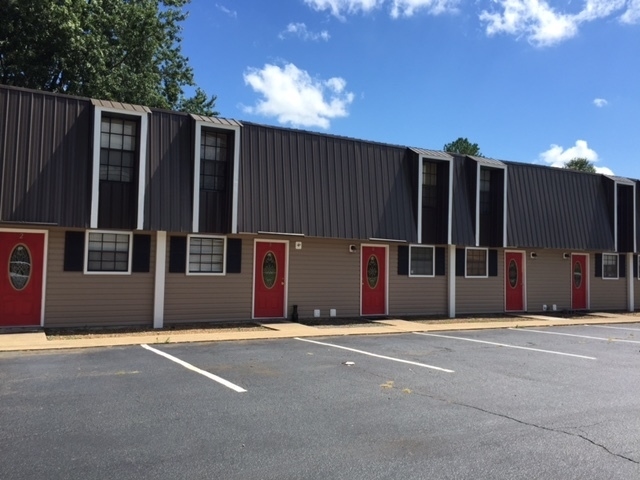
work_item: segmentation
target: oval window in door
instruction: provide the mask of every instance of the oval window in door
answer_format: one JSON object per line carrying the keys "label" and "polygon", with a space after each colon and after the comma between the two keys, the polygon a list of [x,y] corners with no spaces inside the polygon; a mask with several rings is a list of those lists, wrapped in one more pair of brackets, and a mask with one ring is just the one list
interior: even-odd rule
{"label": "oval window in door", "polygon": [[573,274],[574,285],[576,289],[580,288],[580,287],[582,283],[582,268],[580,262],[576,261],[574,265]]}
{"label": "oval window in door", "polygon": [[265,254],[265,256],[263,260],[262,271],[263,282],[266,288],[271,289],[275,285],[277,276],[277,265],[276,258],[273,252],[270,251]]}
{"label": "oval window in door", "polygon": [[21,290],[25,288],[29,281],[31,274],[31,258],[27,247],[23,245],[17,245],[13,250],[10,257],[9,266],[9,276],[12,286],[17,290]]}
{"label": "oval window in door", "polygon": [[379,277],[379,266],[377,257],[375,255],[371,255],[368,260],[367,265],[367,281],[370,288],[374,289],[377,285]]}
{"label": "oval window in door", "polygon": [[516,261],[512,258],[509,263],[508,273],[509,281],[511,288],[516,288],[518,281],[518,269]]}

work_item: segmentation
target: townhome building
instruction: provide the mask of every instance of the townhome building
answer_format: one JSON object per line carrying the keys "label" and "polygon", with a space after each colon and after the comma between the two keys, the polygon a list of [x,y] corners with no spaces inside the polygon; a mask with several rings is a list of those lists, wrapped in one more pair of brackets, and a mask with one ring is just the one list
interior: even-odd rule
{"label": "townhome building", "polygon": [[368,141],[325,134],[17,88],[0,85],[0,270],[0,326],[162,326],[196,322],[239,321],[321,316],[356,317],[454,315],[575,310],[634,310],[639,301],[637,242],[639,224],[637,180]]}

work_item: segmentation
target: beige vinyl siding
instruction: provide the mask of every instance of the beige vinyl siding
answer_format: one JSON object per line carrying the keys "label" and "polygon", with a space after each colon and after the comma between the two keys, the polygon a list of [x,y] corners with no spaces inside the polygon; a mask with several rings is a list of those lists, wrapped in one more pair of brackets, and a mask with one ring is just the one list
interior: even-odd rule
{"label": "beige vinyl siding", "polygon": [[[289,291],[287,312],[291,313],[292,305],[297,305],[300,318],[314,317],[314,309],[319,309],[321,316],[329,316],[331,309],[335,309],[338,317],[360,316],[360,275],[361,245],[354,241],[332,240],[313,238],[292,238],[289,247]],[[302,249],[295,250],[295,241],[302,241]],[[351,244],[356,245],[357,250],[353,253],[348,250]]]}
{"label": "beige vinyl siding", "polygon": [[[548,311],[552,311],[552,306],[556,305],[558,311],[571,309],[571,291],[572,287],[571,260],[562,258],[565,251],[557,250],[532,250],[537,254],[536,258],[531,258],[531,250],[525,252],[526,291],[527,295],[527,312],[543,312],[543,305],[547,305]],[[592,273],[586,277],[591,281]],[[587,268],[592,269],[591,262]]]}
{"label": "beige vinyl siding", "polygon": [[[391,245],[389,256],[389,315],[446,315],[448,306],[448,289],[447,276],[421,277],[412,277],[397,274],[398,260],[397,245]],[[445,248],[445,273],[449,271],[447,250]]]}
{"label": "beige vinyl siding", "polygon": [[133,273],[129,275],[117,275],[85,274],[81,272],[63,272],[65,231],[56,229],[49,232],[49,238],[45,306],[45,327],[91,326],[153,325],[153,301],[154,279],[155,236],[152,235],[149,273]]}
{"label": "beige vinyl siding", "polygon": [[[462,276],[456,276],[456,314],[500,313],[504,311],[504,250],[498,250],[498,275],[494,277],[480,278],[466,278]],[[455,271],[450,273],[455,275]]]}
{"label": "beige vinyl siding", "polygon": [[252,311],[253,241],[255,237],[242,237],[242,248],[241,273],[228,273],[224,275],[187,275],[183,273],[169,273],[170,238],[167,238],[167,249],[164,315],[164,324],[177,324],[181,323],[238,320],[250,320]]}
{"label": "beige vinyl siding", "polygon": [[[591,254],[589,259],[591,268],[590,277],[591,300],[590,305],[591,310],[625,310],[627,307],[627,278],[609,279],[598,278],[594,276],[595,268],[595,255]],[[634,272],[630,272],[632,276]]]}

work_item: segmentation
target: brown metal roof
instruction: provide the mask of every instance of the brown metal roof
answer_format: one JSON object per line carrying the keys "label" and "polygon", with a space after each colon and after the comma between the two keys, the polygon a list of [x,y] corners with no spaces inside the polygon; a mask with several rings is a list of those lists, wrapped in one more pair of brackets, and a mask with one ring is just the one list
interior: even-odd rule
{"label": "brown metal roof", "polygon": [[127,111],[131,112],[148,113],[152,113],[149,107],[143,106],[111,101],[103,100],[91,99],[91,103],[95,106],[104,108],[108,108]]}
{"label": "brown metal roof", "polygon": [[412,151],[423,157],[436,160],[452,160],[453,157],[449,154],[445,152],[441,151],[437,151],[419,148],[409,147],[411,151]]}
{"label": "brown metal roof", "polygon": [[205,116],[194,114],[189,114],[194,120],[204,122],[211,123],[216,125],[235,126],[242,127],[242,123],[238,121],[232,119],[228,119],[220,117],[213,117]]}

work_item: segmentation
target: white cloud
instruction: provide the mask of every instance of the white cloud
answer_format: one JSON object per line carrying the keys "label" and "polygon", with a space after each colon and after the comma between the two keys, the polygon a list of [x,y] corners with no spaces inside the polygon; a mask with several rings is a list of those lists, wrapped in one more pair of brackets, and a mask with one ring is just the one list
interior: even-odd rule
{"label": "white cloud", "polygon": [[458,10],[456,8],[459,3],[459,0],[393,0],[391,7],[391,15],[394,19],[400,16],[405,16],[410,17],[418,10],[425,9],[429,13],[435,15],[447,12],[453,12]]}
{"label": "white cloud", "polygon": [[216,8],[224,13],[229,16],[233,18],[237,18],[237,12],[229,9],[223,5],[217,4],[216,3]]}
{"label": "white cloud", "polygon": [[314,79],[305,71],[300,69],[293,64],[289,63],[282,68],[276,65],[266,64],[262,69],[250,68],[244,73],[244,82],[263,97],[253,106],[243,108],[247,113],[256,114],[277,118],[280,123],[296,126],[329,128],[331,119],[348,116],[347,106],[355,99],[353,93],[346,91],[346,80],[336,77],[325,80]]}
{"label": "white cloud", "polygon": [[631,24],[640,23],[640,0],[629,0],[627,5],[627,9],[624,14],[620,18],[621,22]]}
{"label": "white cloud", "polygon": [[324,11],[329,10],[331,14],[339,18],[344,18],[342,13],[349,13],[368,12],[382,5],[385,0],[305,0],[306,5],[307,4],[317,11]]}
{"label": "white cloud", "polygon": [[594,105],[597,107],[601,108],[607,105],[608,105],[608,101],[606,99],[600,98],[595,98],[593,101]]}
{"label": "white cloud", "polygon": [[[575,158],[584,158],[593,163],[597,163],[599,159],[596,151],[588,147],[587,141],[583,140],[577,140],[574,146],[565,149],[561,146],[552,143],[549,149],[543,152],[539,156],[539,160],[553,167],[557,167],[562,168],[566,162]],[[614,174],[608,167],[599,167],[594,165],[597,173],[612,175]]]}
{"label": "white cloud", "polygon": [[305,41],[309,40],[316,41],[321,40],[328,41],[330,37],[328,31],[324,30],[320,32],[315,32],[309,31],[305,23],[289,23],[284,31],[279,34],[279,38],[283,39],[289,36],[296,36]]}
{"label": "white cloud", "polygon": [[390,14],[394,19],[403,16],[410,17],[418,10],[426,10],[428,13],[436,15],[445,12],[454,11],[461,0],[304,0],[307,4],[317,11],[328,11],[337,18],[344,19],[344,14],[367,13],[381,7],[385,4],[390,4]]}
{"label": "white cloud", "polygon": [[579,27],[582,23],[608,17],[628,7],[625,13],[619,17],[620,21],[628,23],[633,23],[640,20],[640,0],[585,0],[581,10],[576,14],[563,13],[552,7],[547,0],[490,0],[498,7],[491,11],[482,10],[479,17],[480,21],[486,23],[486,33],[490,36],[502,33],[520,37],[524,36],[531,44],[542,47],[552,45],[575,36],[578,32]]}

